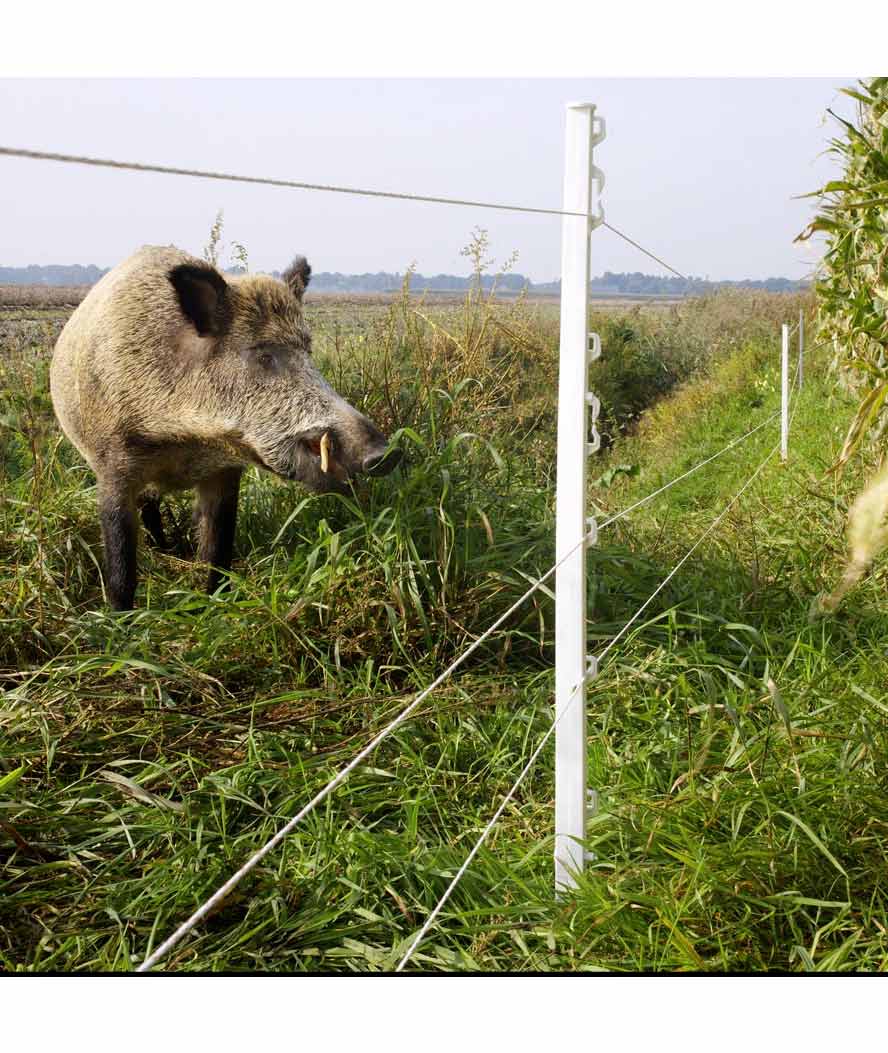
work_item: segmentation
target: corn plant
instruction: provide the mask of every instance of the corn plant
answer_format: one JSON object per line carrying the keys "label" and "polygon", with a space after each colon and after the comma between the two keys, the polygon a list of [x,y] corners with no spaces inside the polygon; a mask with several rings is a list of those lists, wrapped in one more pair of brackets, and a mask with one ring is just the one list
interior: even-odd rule
{"label": "corn plant", "polygon": [[805,240],[816,232],[824,232],[828,241],[817,284],[819,337],[833,347],[833,365],[847,386],[861,398],[833,470],[841,470],[877,421],[884,428],[883,415],[888,397],[888,262],[888,76],[859,82],[859,89],[842,89],[859,104],[856,124],[830,113],[841,126],[844,134],[831,140],[829,151],[843,162],[844,177],[828,182],[812,195],[820,198],[819,213],[797,240]]}

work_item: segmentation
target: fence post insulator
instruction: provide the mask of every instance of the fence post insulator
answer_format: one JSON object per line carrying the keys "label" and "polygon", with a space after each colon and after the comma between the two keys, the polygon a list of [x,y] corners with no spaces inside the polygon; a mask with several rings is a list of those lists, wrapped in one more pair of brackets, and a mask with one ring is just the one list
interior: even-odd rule
{"label": "fence post insulator", "polygon": [[598,525],[596,517],[593,516],[586,519],[587,530],[586,539],[586,545],[591,546],[596,545],[598,541]]}
{"label": "fence post insulator", "polygon": [[[596,815],[599,810],[599,794],[598,790],[589,788],[587,792],[587,815],[592,816]],[[585,862],[595,862],[597,858],[596,853],[590,849],[585,852]]]}
{"label": "fence post insulator", "polygon": [[590,426],[590,440],[587,444],[586,451],[586,455],[590,456],[598,451],[601,446],[601,437],[596,425],[600,414],[600,399],[592,392],[587,390],[585,398],[588,414],[588,419]]}
{"label": "fence post insulator", "polygon": [[600,411],[599,401],[588,389],[588,365],[601,354],[600,336],[589,331],[590,233],[604,221],[599,198],[605,176],[593,163],[592,148],[605,137],[605,125],[590,103],[578,103],[567,106],[563,195],[564,214],[562,221],[562,237],[556,507],[556,559],[564,558],[556,573],[555,631],[556,643],[555,674],[555,892],[575,887],[585,862],[584,847],[588,804],[587,785],[585,685],[589,677],[586,624],[586,551],[591,535],[597,536],[597,523],[593,528],[586,517],[587,457],[600,448],[600,435],[594,425]]}

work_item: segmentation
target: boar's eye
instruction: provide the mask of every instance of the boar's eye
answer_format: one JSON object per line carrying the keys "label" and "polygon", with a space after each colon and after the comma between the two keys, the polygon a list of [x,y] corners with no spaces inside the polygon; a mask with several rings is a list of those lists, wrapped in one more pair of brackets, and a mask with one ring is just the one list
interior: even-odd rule
{"label": "boar's eye", "polygon": [[278,365],[277,349],[268,344],[259,344],[250,347],[245,356],[247,361],[254,364],[267,371],[274,371]]}

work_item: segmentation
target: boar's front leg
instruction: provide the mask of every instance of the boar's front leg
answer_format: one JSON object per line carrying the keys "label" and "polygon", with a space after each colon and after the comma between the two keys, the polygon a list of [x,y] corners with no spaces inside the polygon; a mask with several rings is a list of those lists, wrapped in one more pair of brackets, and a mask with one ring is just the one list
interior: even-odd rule
{"label": "boar's front leg", "polygon": [[99,513],[104,543],[106,590],[110,606],[116,610],[127,610],[133,608],[137,576],[136,556],[137,550],[137,524],[135,504],[132,494],[124,487],[117,485],[104,485],[99,482]]}
{"label": "boar's front leg", "polygon": [[210,565],[207,587],[209,594],[214,592],[231,566],[236,522],[239,488],[242,472],[241,468],[231,468],[219,472],[197,485],[197,498],[196,515],[199,531],[198,559]]}

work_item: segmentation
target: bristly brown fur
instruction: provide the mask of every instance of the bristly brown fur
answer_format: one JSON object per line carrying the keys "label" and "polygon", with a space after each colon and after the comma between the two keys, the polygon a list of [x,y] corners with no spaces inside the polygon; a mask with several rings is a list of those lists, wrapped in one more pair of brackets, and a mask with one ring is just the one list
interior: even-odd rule
{"label": "bristly brown fur", "polygon": [[[319,490],[328,490],[380,458],[386,446],[383,434],[330,387],[309,357],[310,337],[302,315],[302,295],[311,273],[305,257],[297,257],[282,282],[262,274],[228,279],[209,264],[171,247],[145,247],[102,277],[71,316],[57,341],[50,372],[52,401],[63,430],[94,470],[102,493],[115,495],[113,505],[102,509],[110,597],[114,606],[130,606],[135,585],[135,509],[141,494],[196,487],[201,494],[227,480],[225,501],[202,497],[204,557],[224,571],[230,564],[237,500],[237,483],[245,466],[256,465]],[[330,434],[338,470],[324,473],[314,452],[321,434]],[[156,535],[160,516],[151,511],[146,522]]]}
{"label": "bristly brown fur", "polygon": [[311,268],[305,257],[300,255],[296,257],[287,269],[282,273],[282,279],[297,297],[301,298],[309,283],[311,275]]}

